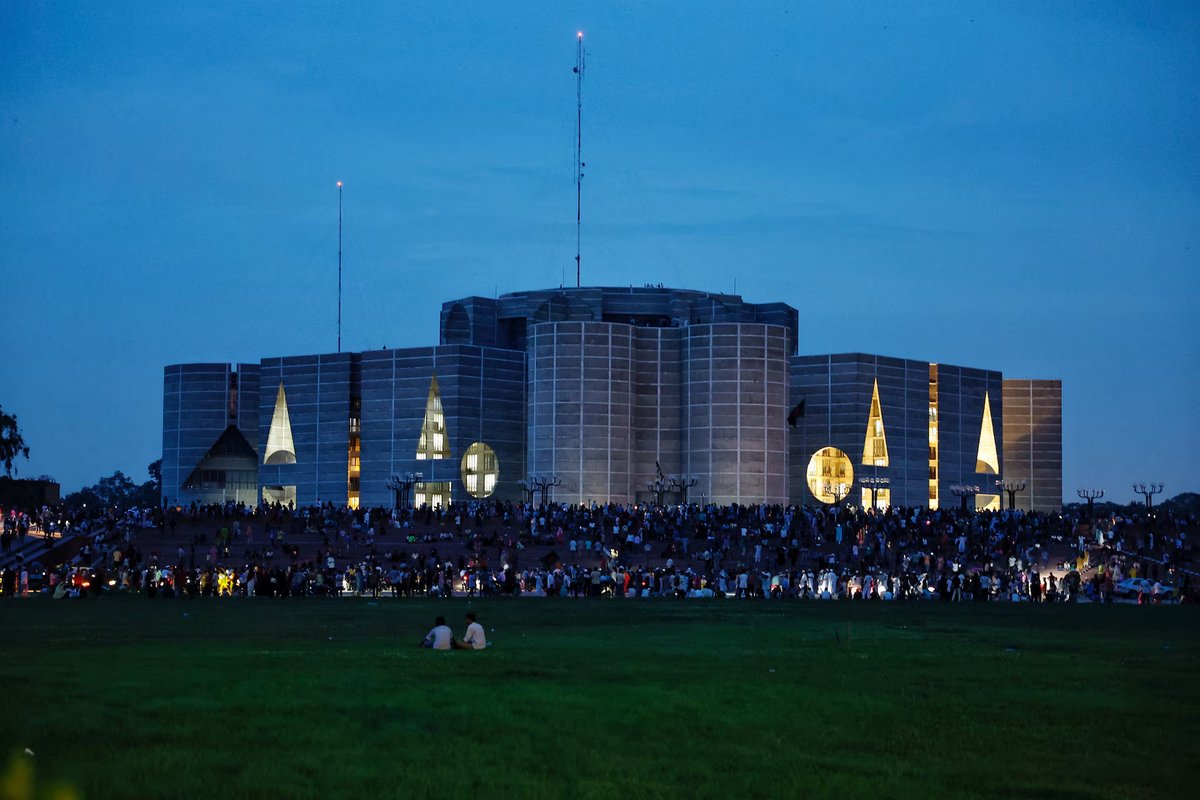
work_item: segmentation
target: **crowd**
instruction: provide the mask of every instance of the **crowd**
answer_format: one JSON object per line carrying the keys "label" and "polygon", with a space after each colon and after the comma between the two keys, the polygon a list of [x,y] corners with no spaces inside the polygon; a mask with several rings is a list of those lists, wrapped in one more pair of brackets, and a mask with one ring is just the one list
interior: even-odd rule
{"label": "crowd", "polygon": [[[50,519],[63,530],[87,531],[90,549],[73,565],[47,573],[45,590],[58,597],[117,590],[154,596],[370,596],[533,595],[557,597],[723,597],[781,599],[848,599],[1051,602],[1135,597],[1146,602],[1195,599],[1195,519],[1166,513],[1109,515],[1086,521],[1078,515],[893,507],[881,512],[852,507],[577,505],[477,502],[447,508],[394,510],[228,504]],[[17,595],[26,583],[10,569],[0,579],[0,592]],[[146,551],[140,542],[148,529],[173,545]],[[20,520],[5,518],[4,535],[22,536]]]}

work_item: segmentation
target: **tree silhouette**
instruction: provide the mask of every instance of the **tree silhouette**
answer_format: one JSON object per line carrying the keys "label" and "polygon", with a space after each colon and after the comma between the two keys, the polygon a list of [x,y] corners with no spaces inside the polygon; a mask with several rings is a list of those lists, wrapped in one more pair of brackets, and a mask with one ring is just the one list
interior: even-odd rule
{"label": "tree silhouette", "polygon": [[20,432],[16,415],[6,413],[0,406],[0,461],[4,466],[5,474],[11,478],[14,460],[20,457],[29,458],[29,449]]}

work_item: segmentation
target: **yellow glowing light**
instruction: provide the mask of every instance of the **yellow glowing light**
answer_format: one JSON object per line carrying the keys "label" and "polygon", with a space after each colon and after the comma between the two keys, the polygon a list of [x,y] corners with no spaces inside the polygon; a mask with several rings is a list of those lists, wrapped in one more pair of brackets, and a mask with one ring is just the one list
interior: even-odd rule
{"label": "yellow glowing light", "polygon": [[416,456],[418,460],[448,459],[451,455],[447,440],[445,418],[436,374],[432,376],[425,414],[421,429]]}
{"label": "yellow glowing light", "polygon": [[283,383],[280,382],[265,451],[264,464],[293,464],[297,462],[285,392]]}
{"label": "yellow glowing light", "polygon": [[990,398],[989,393],[985,392],[985,399],[977,457],[976,472],[990,474],[999,474],[999,462],[994,430],[990,408]]}
{"label": "yellow glowing light", "polygon": [[810,460],[807,471],[807,482],[811,493],[820,501],[827,504],[837,503],[848,496],[854,480],[854,475],[852,463],[845,453],[837,448],[826,447],[817,451]]}
{"label": "yellow glowing light", "polygon": [[878,383],[877,378],[874,384],[865,437],[862,461],[862,465],[889,466],[889,460],[884,425],[882,417]]}
{"label": "yellow glowing light", "polygon": [[498,459],[493,449],[487,444],[480,442],[474,442],[468,448],[461,461],[461,474],[464,486],[472,497],[485,498],[493,494],[499,474]]}

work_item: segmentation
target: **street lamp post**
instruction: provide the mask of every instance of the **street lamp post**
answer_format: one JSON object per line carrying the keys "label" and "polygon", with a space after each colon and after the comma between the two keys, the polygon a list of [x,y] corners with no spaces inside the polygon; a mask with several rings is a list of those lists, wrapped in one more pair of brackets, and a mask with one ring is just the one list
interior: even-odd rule
{"label": "street lamp post", "polygon": [[681,504],[685,506],[688,504],[688,490],[698,484],[698,477],[686,475],[668,477],[668,482],[671,488],[679,493]]}
{"label": "street lamp post", "polygon": [[667,480],[660,476],[647,483],[647,488],[654,495],[656,507],[662,507],[664,495],[669,488]]}
{"label": "street lamp post", "polygon": [[538,494],[544,491],[544,484],[545,480],[544,476],[532,475],[527,478],[526,482],[530,496],[530,502],[534,503]]}
{"label": "street lamp post", "polygon": [[393,474],[385,486],[395,493],[396,503],[396,509],[403,511],[408,504],[409,493],[424,477],[423,473],[412,472]]}
{"label": "street lamp post", "polygon": [[833,504],[835,509],[839,507],[841,503],[849,494],[850,487],[846,482],[835,483],[824,483],[823,490],[824,495],[831,495],[835,498]]}
{"label": "street lamp post", "polygon": [[1093,509],[1095,500],[1103,498],[1106,490],[1100,489],[1082,488],[1077,490],[1077,495],[1081,498],[1087,500],[1087,520],[1090,524],[1094,519]]}
{"label": "street lamp post", "polygon": [[968,508],[968,500],[976,496],[980,491],[980,487],[969,485],[954,485],[950,487],[952,495],[960,498],[962,512],[967,512]]}
{"label": "street lamp post", "polygon": [[541,496],[541,505],[545,506],[547,502],[549,489],[555,486],[561,485],[562,481],[560,477],[555,475],[531,475],[524,481],[520,482],[523,488],[530,493],[532,502],[532,497],[535,492],[540,492]]}
{"label": "street lamp post", "polygon": [[547,477],[545,485],[541,487],[541,504],[546,506],[546,501],[550,493],[550,489],[554,487],[563,485],[563,480],[557,475],[553,475]]}
{"label": "street lamp post", "polygon": [[877,492],[890,486],[890,479],[886,477],[867,476],[861,479],[861,483],[871,492],[871,507],[873,510],[878,508],[877,501]]}
{"label": "street lamp post", "polygon": [[562,484],[562,480],[558,475],[546,476],[543,482],[542,489],[542,505],[545,506],[548,501],[548,493],[551,488]]}
{"label": "street lamp post", "polygon": [[1153,496],[1162,492],[1164,488],[1164,483],[1137,483],[1132,485],[1135,492],[1144,496],[1147,509],[1148,512],[1152,510],[1153,504]]}
{"label": "street lamp post", "polygon": [[653,493],[655,500],[655,508],[662,508],[664,496],[670,485],[666,477],[663,473],[660,464],[656,460],[656,474],[655,479],[647,483],[648,490]]}
{"label": "street lamp post", "polygon": [[1009,505],[1009,510],[1015,510],[1015,495],[1026,488],[1027,484],[1025,480],[1017,479],[1019,480],[998,480],[995,482],[996,486],[1008,495]]}

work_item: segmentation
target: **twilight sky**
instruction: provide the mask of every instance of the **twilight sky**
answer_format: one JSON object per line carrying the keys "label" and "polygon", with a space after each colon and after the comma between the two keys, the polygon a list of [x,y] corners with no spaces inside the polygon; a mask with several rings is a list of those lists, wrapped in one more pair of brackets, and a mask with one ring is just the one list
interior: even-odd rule
{"label": "twilight sky", "polygon": [[1195,3],[809,3],[797,2],[479,3],[9,2],[0,3],[0,267],[0,406],[18,414],[32,453],[21,475],[52,474],[70,491],[120,468],[140,480],[161,450],[162,367],[180,361],[239,361],[336,349],[336,179],[346,181],[344,349],[435,344],[440,302],[463,296],[557,286],[574,264],[573,138],[575,32],[586,36],[584,284],[684,286],[740,293],[751,302],[785,301],[799,308],[801,353],[860,351],[997,369],[1011,376],[1064,380],[1064,492],[1096,485],[1127,501],[1132,480],[1164,480],[1167,495],[1199,490],[1200,302],[1200,6]]}

